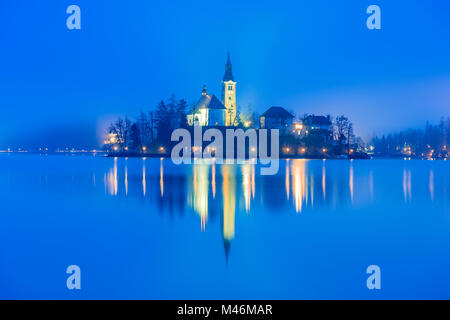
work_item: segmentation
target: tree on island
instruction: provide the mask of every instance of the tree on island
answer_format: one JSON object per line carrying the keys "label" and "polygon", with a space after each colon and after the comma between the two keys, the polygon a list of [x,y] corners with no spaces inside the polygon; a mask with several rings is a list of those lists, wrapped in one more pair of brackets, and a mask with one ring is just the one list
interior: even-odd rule
{"label": "tree on island", "polygon": [[161,100],[157,107],[156,111],[155,112],[156,128],[157,134],[157,140],[162,141],[167,141],[168,136],[170,142],[169,127],[168,125],[169,121],[169,113],[166,105],[164,101],[165,100]]}
{"label": "tree on island", "polygon": [[129,150],[133,150],[133,151],[142,149],[141,136],[138,124],[137,123],[133,123],[130,128],[129,139],[129,144],[128,146]]}
{"label": "tree on island", "polygon": [[349,119],[343,115],[336,117],[334,124],[334,139],[337,143],[338,153],[342,154],[345,144],[347,153],[348,153],[350,149],[350,145],[355,141],[355,137],[353,131],[353,125]]}
{"label": "tree on island", "polygon": [[147,114],[141,111],[137,121],[137,124],[140,136],[140,141],[142,145],[148,145],[154,142],[154,126],[155,122],[154,117],[155,119],[154,114],[153,112],[149,112],[148,117]]}
{"label": "tree on island", "polygon": [[180,120],[179,127],[184,128],[187,126],[186,113],[186,111],[188,107],[186,100],[182,99],[180,99],[177,105],[176,112]]}

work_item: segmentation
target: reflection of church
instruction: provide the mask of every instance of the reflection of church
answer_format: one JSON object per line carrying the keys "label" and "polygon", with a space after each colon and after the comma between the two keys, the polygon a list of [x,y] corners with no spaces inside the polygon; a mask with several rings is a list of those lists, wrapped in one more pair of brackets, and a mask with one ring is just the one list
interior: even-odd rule
{"label": "reflection of church", "polygon": [[224,246],[226,260],[228,263],[228,259],[231,242],[233,240],[235,233],[235,216],[236,196],[235,191],[236,185],[234,173],[229,171],[235,168],[228,166],[222,166],[222,173],[223,183],[222,187],[223,197],[223,206],[222,227]]}
{"label": "reflection of church", "polygon": [[232,72],[232,66],[230,56],[228,53],[228,59],[225,68],[225,74],[222,80],[222,97],[221,101],[214,95],[208,94],[206,86],[203,87],[202,95],[199,100],[187,116],[188,125],[192,126],[196,125],[201,126],[234,126],[236,121],[236,84]]}
{"label": "reflection of church", "polygon": [[[224,246],[226,261],[228,259],[231,243],[235,235],[236,190],[236,175],[234,166],[223,165],[218,172],[222,190],[221,194],[216,195],[216,165],[214,161],[211,163],[204,163],[193,166],[192,182],[188,186],[193,188],[189,190],[188,203],[199,215],[201,220],[201,228],[204,232],[210,214],[220,214],[221,230]],[[210,194],[210,187],[212,192]],[[210,199],[211,195],[213,199]]]}

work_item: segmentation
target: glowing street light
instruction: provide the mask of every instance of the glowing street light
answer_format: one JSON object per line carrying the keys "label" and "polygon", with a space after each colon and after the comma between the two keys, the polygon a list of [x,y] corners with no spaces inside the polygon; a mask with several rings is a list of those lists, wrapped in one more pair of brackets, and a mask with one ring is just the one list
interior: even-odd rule
{"label": "glowing street light", "polygon": [[146,152],[147,148],[148,147],[144,146],[142,148],[143,152]]}

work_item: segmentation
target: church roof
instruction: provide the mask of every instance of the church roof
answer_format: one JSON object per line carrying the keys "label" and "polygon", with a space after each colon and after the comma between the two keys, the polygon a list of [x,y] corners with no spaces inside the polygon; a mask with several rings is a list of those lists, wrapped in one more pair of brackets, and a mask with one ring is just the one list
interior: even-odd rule
{"label": "church roof", "polygon": [[226,108],[215,95],[202,95],[202,96],[194,107],[194,110],[205,109],[216,109],[221,110],[221,109],[225,110]]}
{"label": "church roof", "polygon": [[234,78],[232,72],[232,66],[230,57],[230,53],[228,51],[228,57],[227,62],[225,66],[225,73],[223,79],[224,82],[230,81],[234,81]]}
{"label": "church roof", "polygon": [[292,114],[282,107],[270,107],[266,112],[262,114],[262,116],[272,118],[294,118],[294,116]]}

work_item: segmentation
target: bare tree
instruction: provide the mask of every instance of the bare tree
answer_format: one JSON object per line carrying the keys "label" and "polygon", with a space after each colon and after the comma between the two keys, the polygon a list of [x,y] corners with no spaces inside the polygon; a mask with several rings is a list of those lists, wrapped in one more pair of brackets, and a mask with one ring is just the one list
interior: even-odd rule
{"label": "bare tree", "polygon": [[354,139],[353,126],[353,125],[349,120],[348,118],[342,115],[337,117],[336,118],[334,122],[334,138],[338,141],[339,151],[340,152],[342,152],[343,147],[345,143],[347,147],[347,152],[349,151],[350,147],[350,145]]}

